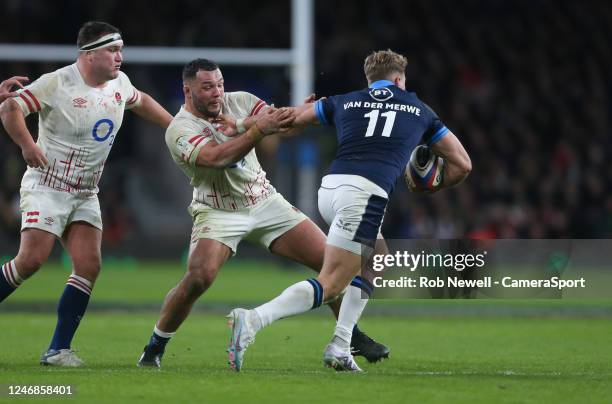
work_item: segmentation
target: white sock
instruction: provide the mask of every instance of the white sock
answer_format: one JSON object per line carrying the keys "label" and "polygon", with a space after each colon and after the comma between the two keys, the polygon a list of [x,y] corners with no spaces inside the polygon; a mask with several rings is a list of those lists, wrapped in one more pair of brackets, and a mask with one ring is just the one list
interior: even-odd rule
{"label": "white sock", "polygon": [[302,281],[287,288],[276,298],[258,307],[253,310],[261,322],[253,321],[251,325],[258,331],[264,327],[279,319],[302,313],[308,311],[313,308],[313,303],[315,292],[312,284],[308,281]]}
{"label": "white sock", "polygon": [[2,265],[2,274],[10,285],[16,289],[23,283],[24,279],[20,277],[15,264],[15,259],[14,259]]}
{"label": "white sock", "polygon": [[157,325],[155,325],[153,332],[158,336],[164,338],[170,338],[174,336],[175,332],[166,332],[162,331],[157,328]]}
{"label": "white sock", "polygon": [[345,350],[350,350],[350,344],[352,336],[352,332],[354,327],[357,323],[369,299],[362,298],[363,291],[360,288],[350,285],[344,295],[340,309],[337,323],[332,341],[337,346]]}

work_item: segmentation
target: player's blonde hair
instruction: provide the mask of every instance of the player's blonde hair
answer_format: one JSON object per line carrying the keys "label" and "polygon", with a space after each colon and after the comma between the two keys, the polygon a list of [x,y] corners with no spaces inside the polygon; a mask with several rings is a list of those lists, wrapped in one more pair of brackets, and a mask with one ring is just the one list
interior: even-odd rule
{"label": "player's blonde hair", "polygon": [[404,73],[408,62],[406,57],[389,49],[388,50],[374,51],[366,57],[364,64],[364,72],[369,83],[379,80],[388,79],[391,74],[396,73]]}

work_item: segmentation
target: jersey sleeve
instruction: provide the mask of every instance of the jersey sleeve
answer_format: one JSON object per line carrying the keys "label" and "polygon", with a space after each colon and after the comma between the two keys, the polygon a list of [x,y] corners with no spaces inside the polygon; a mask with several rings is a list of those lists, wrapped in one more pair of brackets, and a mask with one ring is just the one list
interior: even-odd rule
{"label": "jersey sleeve", "polygon": [[429,124],[427,129],[423,136],[423,141],[429,146],[433,145],[445,136],[449,131],[449,130],[441,120],[438,116],[428,105],[424,104],[426,110],[429,116],[428,115]]}
{"label": "jersey sleeve", "polygon": [[326,125],[334,125],[334,116],[336,108],[336,104],[338,101],[339,97],[335,96],[331,96],[333,97],[324,98],[316,101],[314,106],[316,115],[320,123]]}
{"label": "jersey sleeve", "polygon": [[247,115],[244,117],[254,116],[262,112],[269,105],[258,97],[250,93],[246,92],[237,92],[237,102],[239,105],[241,110],[245,111]]}
{"label": "jersey sleeve", "polygon": [[13,98],[17,102],[25,116],[48,108],[52,108],[53,104],[54,94],[58,87],[59,76],[56,72],[43,75],[38,79],[24,88],[17,91],[18,96]]}
{"label": "jersey sleeve", "polygon": [[166,141],[171,153],[175,159],[188,163],[190,165],[195,165],[200,151],[205,145],[213,139],[214,126],[208,124],[202,129],[194,125],[175,125],[170,126],[166,132]]}
{"label": "jersey sleeve", "polygon": [[142,98],[140,91],[133,86],[127,75],[120,71],[122,90],[127,95],[127,99],[125,109],[128,110],[138,106],[141,104]]}

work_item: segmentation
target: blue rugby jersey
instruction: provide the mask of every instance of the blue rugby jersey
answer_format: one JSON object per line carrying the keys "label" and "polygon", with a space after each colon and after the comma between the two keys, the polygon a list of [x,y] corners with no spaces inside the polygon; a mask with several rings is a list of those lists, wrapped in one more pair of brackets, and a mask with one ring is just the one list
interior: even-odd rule
{"label": "blue rugby jersey", "polygon": [[415,93],[402,90],[386,79],[371,84],[368,88],[319,100],[315,104],[315,111],[318,119],[321,123],[335,126],[338,140],[337,152],[327,174],[349,174],[362,176],[383,188],[389,195],[393,189],[396,181],[403,173],[412,151],[423,139],[429,146],[440,140],[449,130],[441,121],[433,110],[420,100]]}

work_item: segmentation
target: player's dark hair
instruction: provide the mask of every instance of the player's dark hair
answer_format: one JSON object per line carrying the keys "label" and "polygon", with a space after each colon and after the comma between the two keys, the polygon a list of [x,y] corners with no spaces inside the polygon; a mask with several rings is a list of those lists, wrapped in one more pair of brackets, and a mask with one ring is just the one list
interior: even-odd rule
{"label": "player's dark hair", "polygon": [[201,70],[208,71],[214,71],[220,67],[213,61],[208,59],[198,58],[187,63],[184,67],[182,75],[183,81],[195,78],[197,72]]}
{"label": "player's dark hair", "polygon": [[77,47],[80,48],[85,45],[103,36],[108,34],[117,33],[121,34],[120,30],[114,26],[105,22],[95,21],[89,21],[84,24],[80,29],[78,33],[77,42]]}
{"label": "player's dark hair", "polygon": [[364,64],[364,72],[369,83],[379,80],[388,79],[390,74],[397,73],[404,73],[408,62],[406,57],[389,49],[387,50],[373,52],[366,57]]}

